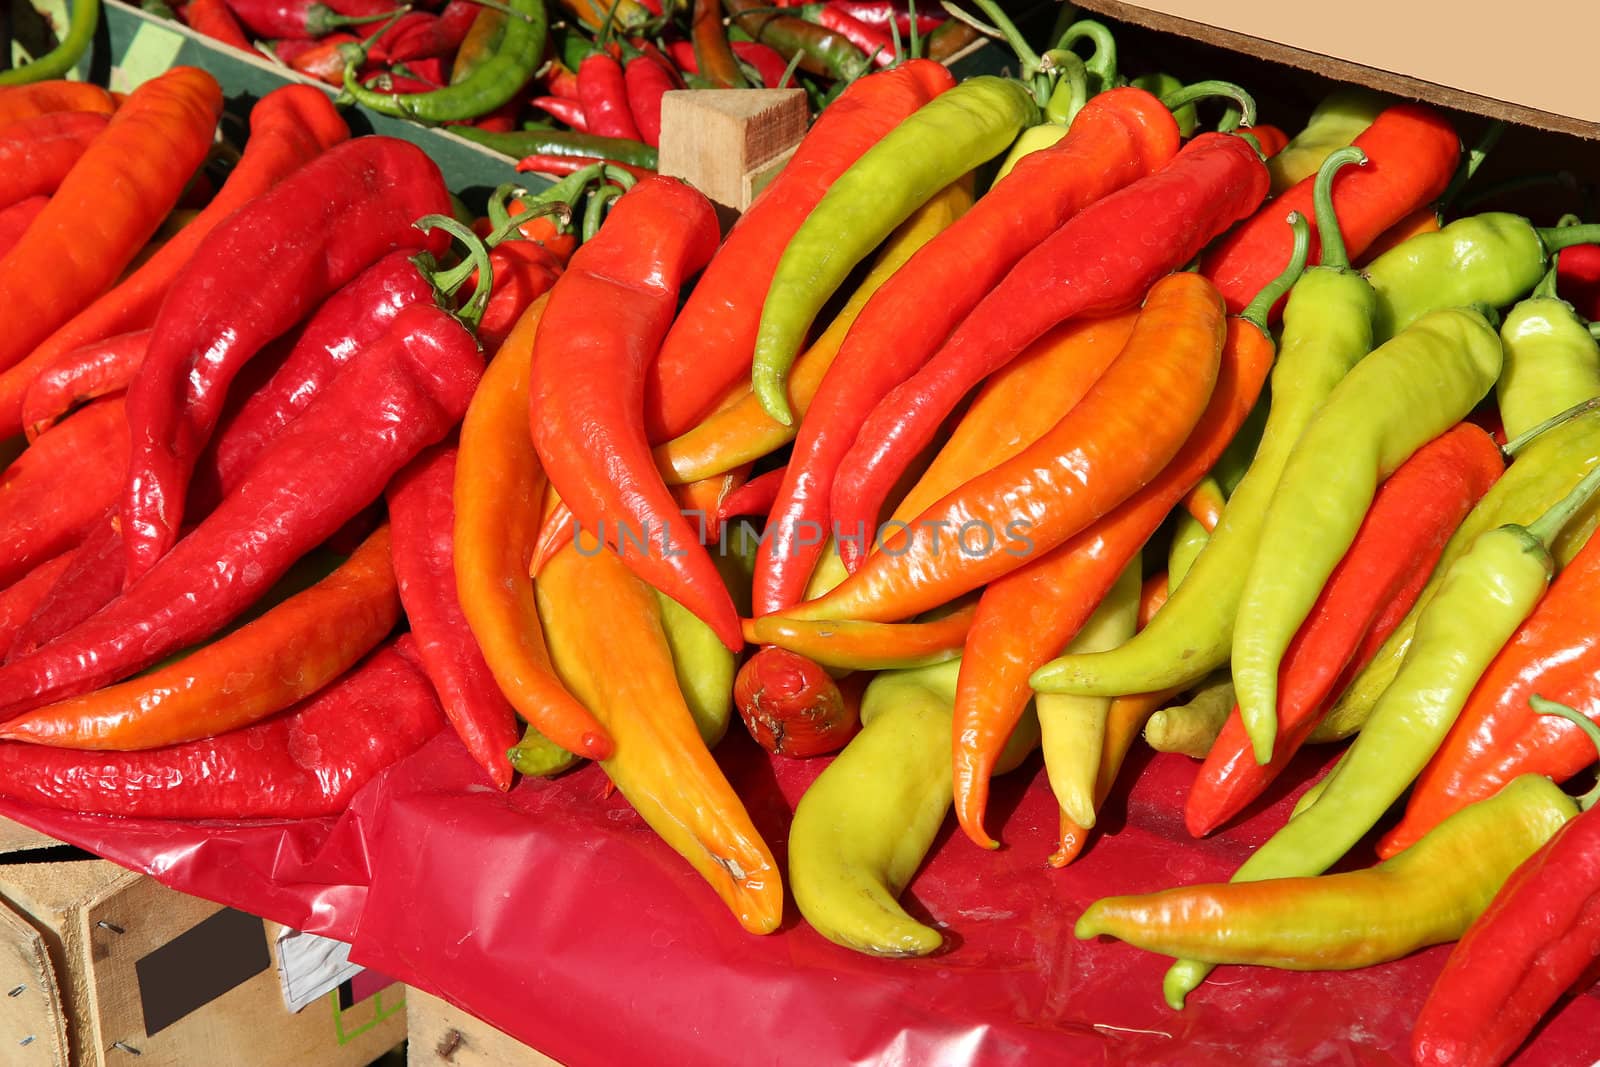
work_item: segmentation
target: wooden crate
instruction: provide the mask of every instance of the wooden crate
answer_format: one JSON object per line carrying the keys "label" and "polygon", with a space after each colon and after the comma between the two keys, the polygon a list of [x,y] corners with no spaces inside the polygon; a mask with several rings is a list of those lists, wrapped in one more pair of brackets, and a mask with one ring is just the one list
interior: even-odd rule
{"label": "wooden crate", "polygon": [[447,1002],[409,986],[405,993],[408,1033],[407,1067],[560,1067],[558,1062]]}
{"label": "wooden crate", "polygon": [[100,860],[0,864],[0,1063],[17,1067],[191,1067],[198,1064],[247,1064],[251,1067],[363,1067],[405,1039],[402,987],[394,987],[341,1010],[337,990],[294,1015],[285,1008],[275,964],[276,925],[164,887],[153,879]]}

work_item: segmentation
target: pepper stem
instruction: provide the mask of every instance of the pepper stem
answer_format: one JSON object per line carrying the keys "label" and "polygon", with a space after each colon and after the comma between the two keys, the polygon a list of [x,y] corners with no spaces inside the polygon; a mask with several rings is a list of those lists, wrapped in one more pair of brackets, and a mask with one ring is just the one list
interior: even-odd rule
{"label": "pepper stem", "polygon": [[1586,505],[1600,486],[1600,465],[1595,465],[1569,493],[1525,529],[1548,548],[1573,516]]}
{"label": "pepper stem", "polygon": [[1514,457],[1537,438],[1546,432],[1576,417],[1600,407],[1600,398],[1592,398],[1581,402],[1559,413],[1540,422],[1509,441],[1501,450],[1505,455]]}
{"label": "pepper stem", "polygon": [[1546,228],[1536,228],[1535,232],[1543,244],[1547,253],[1552,255],[1566,248],[1580,245],[1600,243],[1600,224],[1586,224],[1573,226]]}
{"label": "pepper stem", "polygon": [[[1586,716],[1565,704],[1535,694],[1529,696],[1529,705],[1537,714],[1558,715],[1571,721],[1584,733],[1600,753],[1600,727]],[[1600,781],[1595,786],[1575,800],[1580,810],[1587,811],[1600,799]]]}
{"label": "pepper stem", "polygon": [[1550,268],[1531,293],[1531,298],[1538,299],[1549,299],[1557,297],[1558,266],[1559,252],[1557,255],[1552,257]]}
{"label": "pepper stem", "polygon": [[557,200],[534,204],[522,213],[515,216],[508,216],[502,224],[494,228],[485,240],[486,247],[493,248],[508,239],[525,239],[521,233],[521,227],[539,217],[557,215],[559,227],[564,230],[570,225],[572,214],[572,207],[565,202]]}
{"label": "pepper stem", "polygon": [[1460,164],[1438,201],[1441,212],[1453,204],[1465,186],[1471,179],[1497,143],[1504,131],[1504,122],[1495,119],[1485,130],[1475,145],[1468,151],[1466,159]]}
{"label": "pepper stem", "polygon": [[[922,40],[919,31],[919,21],[916,0],[908,0],[909,28],[908,54],[910,58],[920,58],[922,51]],[[891,19],[891,25],[898,26],[898,19]]]}
{"label": "pepper stem", "polygon": [[[1170,111],[1175,111],[1187,104],[1203,99],[1214,97],[1226,97],[1238,104],[1241,113],[1240,123],[1247,128],[1256,124],[1257,110],[1253,97],[1240,87],[1232,83],[1218,80],[1206,80],[1185,86],[1162,97],[1160,103]],[[1232,127],[1223,130],[1219,124],[1219,132],[1232,132]]]}
{"label": "pepper stem", "polygon": [[1029,46],[1021,33],[995,0],[972,0],[973,4],[981,10],[992,22],[993,26],[986,26],[946,0],[942,4],[948,12],[982,32],[1005,40],[1015,52],[1021,64],[1025,76],[1030,76],[1042,69],[1041,58]]}
{"label": "pepper stem", "polygon": [[1049,96],[1044,108],[1047,121],[1056,125],[1068,126],[1087,102],[1089,95],[1088,71],[1082,59],[1072,52],[1065,50],[1051,50],[1042,57],[1047,72],[1052,69],[1060,70],[1061,75]]}
{"label": "pepper stem", "polygon": [[351,82],[356,81],[356,70],[366,62],[371,49],[377,42],[398,20],[411,11],[410,5],[403,5],[387,15],[384,21],[366,38],[355,44],[346,43],[339,46],[338,53],[345,61],[345,82],[347,91]]}
{"label": "pepper stem", "polygon": [[442,229],[463,244],[468,255],[462,263],[447,271],[435,273],[416,260],[418,268],[437,290],[446,297],[452,296],[476,270],[476,285],[472,297],[454,313],[467,327],[475,332],[491,293],[493,281],[493,269],[486,245],[471,230],[453,218],[438,214],[430,214],[417,219],[412,225],[425,233],[431,233],[435,229]]}
{"label": "pepper stem", "polygon": [[1293,232],[1293,245],[1288,263],[1280,274],[1261,289],[1247,307],[1241,312],[1240,317],[1252,323],[1265,335],[1270,336],[1267,319],[1271,309],[1277,302],[1297,281],[1305,269],[1309,253],[1310,237],[1309,226],[1304,216],[1299,211],[1291,211],[1286,220]]}
{"label": "pepper stem", "polygon": [[1598,321],[1589,323],[1588,328],[1590,335],[1597,340],[1600,340],[1600,321]]}
{"label": "pepper stem", "polygon": [[608,184],[591,195],[585,213],[582,236],[583,243],[592,240],[599,231],[603,222],[605,210],[610,203],[623,195],[624,191],[620,186]]}
{"label": "pepper stem", "polygon": [[1083,61],[1087,72],[1096,79],[1098,92],[1114,87],[1117,83],[1118,55],[1116,42],[1110,30],[1103,24],[1091,19],[1083,19],[1074,22],[1063,32],[1055,46],[1055,50],[1071,50],[1078,41],[1090,40],[1095,48],[1089,58]]}
{"label": "pepper stem", "polygon": [[1364,165],[1368,158],[1359,147],[1352,145],[1334,151],[1323,162],[1317,173],[1314,186],[1315,213],[1321,248],[1320,266],[1346,271],[1350,264],[1339,221],[1332,199],[1332,183],[1338,171],[1348,164]]}

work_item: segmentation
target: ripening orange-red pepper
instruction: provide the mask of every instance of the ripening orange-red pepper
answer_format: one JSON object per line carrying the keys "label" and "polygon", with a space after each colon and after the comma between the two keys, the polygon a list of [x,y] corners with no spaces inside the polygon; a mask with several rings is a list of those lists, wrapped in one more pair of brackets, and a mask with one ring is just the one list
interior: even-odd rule
{"label": "ripening orange-red pepper", "polygon": [[799,621],[771,615],[745,623],[746,639],[754,644],[778,646],[833,669],[860,671],[919,668],[959,657],[977,608],[974,601],[939,618],[913,623],[884,623],[849,621]]}
{"label": "ripening orange-red pepper", "polygon": [[109,116],[116,111],[118,106],[111,93],[101,87],[88,82],[63,80],[49,80],[26,85],[0,88],[0,130],[13,123],[50,113],[77,111],[91,112]]}

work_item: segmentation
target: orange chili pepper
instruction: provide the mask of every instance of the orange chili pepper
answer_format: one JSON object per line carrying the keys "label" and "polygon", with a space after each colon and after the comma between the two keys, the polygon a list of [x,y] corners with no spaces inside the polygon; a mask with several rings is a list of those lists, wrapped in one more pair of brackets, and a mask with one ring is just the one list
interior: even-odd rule
{"label": "orange chili pepper", "polygon": [[552,655],[563,680],[602,722],[615,740],[615,752],[601,763],[606,773],[645,821],[710,883],[748,932],[770,933],[782,919],[783,891],[774,857],[707,748],[681,694],[654,592],[608,548],[588,556],[574,543],[552,557],[535,584]]}
{"label": "orange chili pepper", "polygon": [[88,82],[61,80],[52,80],[0,89],[0,130],[12,123],[45,114],[70,111],[84,111],[107,115],[113,114],[117,109],[117,103],[106,89]]}
{"label": "orange chili pepper", "polygon": [[158,228],[209,149],[222,102],[221,89],[211,74],[180,66],[139,87],[73,167],[36,221],[0,263],[0,305],[6,308],[8,327],[0,337],[0,370],[14,366],[42,340],[112,284],[130,260]]}
{"label": "orange chili pepper", "polygon": [[12,719],[0,728],[0,738],[65,748],[122,751],[150,749],[211,737],[254,723],[292,705],[343,675],[388,635],[400,617],[400,603],[391,561],[388,525],[373,533],[342,566],[318,583],[280,603],[255,620],[170,665],[90,693],[63,700]]}
{"label": "orange chili pepper", "polygon": [[1188,514],[1198,522],[1208,534],[1216,528],[1226,503],[1220,486],[1212,477],[1203,480],[1184,496],[1182,504]]}
{"label": "orange chili pepper", "polygon": [[976,602],[963,606],[939,619],[912,623],[883,623],[848,621],[797,621],[771,615],[745,623],[745,638],[753,644],[774,645],[799,654],[828,668],[862,671],[917,668],[943,662],[960,656],[977,608]]}
{"label": "orange chili pepper", "polygon": [[[1095,791],[1095,804],[1097,811],[1109,794],[1128,752],[1151,715],[1178,693],[1177,688],[1159,692],[1129,695],[1114,699],[1107,713],[1106,727]],[[1080,826],[1062,810],[1060,817],[1057,850],[1048,857],[1049,864],[1057,869],[1068,865],[1080,854],[1092,829]],[[1147,579],[1141,592],[1138,623],[1143,627],[1166,601],[1169,590],[1165,573]]]}
{"label": "orange chili pepper", "polygon": [[603,760],[613,752],[612,740],[604,727],[555,678],[527,570],[539,529],[539,510],[547,482],[526,430],[532,345],[549,296],[542,296],[529,308],[490,363],[461,428],[455,487],[455,570],[462,609],[498,685],[517,712],[553,743],[577,755]]}
{"label": "orange chili pepper", "polygon": [[[250,134],[242,158],[211,203],[143,265],[86,307],[76,301],[67,311],[70,316],[18,364],[0,374],[0,437],[22,429],[22,405],[27,391],[38,371],[68,351],[117,335],[150,326],[174,278],[191,257],[196,247],[223,219],[322,151],[348,138],[349,130],[324,93],[307,86],[287,86],[267,94],[252,108]],[[97,168],[79,211],[92,219],[117,210],[105,201],[105,182],[121,191],[125,177],[110,177]],[[137,155],[155,154],[148,144],[134,147]],[[205,145],[210,146],[210,126],[204,132]],[[54,199],[60,199],[67,189],[65,183]]]}
{"label": "orange chili pepper", "polygon": [[[896,621],[938,606],[1010,572],[1068,540],[1117,507],[1167,466],[1206,410],[1216,382],[1226,325],[1220,296],[1210,283],[1190,272],[1167,275],[1153,287],[1127,345],[1086,396],[1045,435],[996,469],[969,482],[928,509],[829,594],[782,611],[788,618]],[[967,532],[975,528],[985,537],[979,551],[973,550]]]}
{"label": "orange chili pepper", "polygon": [[1412,237],[1427,233],[1437,232],[1440,228],[1440,221],[1437,211],[1431,203],[1418,209],[1382,233],[1358,259],[1356,266],[1362,267]]}

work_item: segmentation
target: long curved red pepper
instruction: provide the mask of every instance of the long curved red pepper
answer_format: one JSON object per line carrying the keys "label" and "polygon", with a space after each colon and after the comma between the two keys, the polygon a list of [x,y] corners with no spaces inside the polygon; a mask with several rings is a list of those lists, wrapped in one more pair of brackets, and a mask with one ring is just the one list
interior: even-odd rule
{"label": "long curved red pepper", "polygon": [[478,14],[484,8],[471,0],[450,0],[437,16],[429,15],[408,25],[404,17],[380,39],[385,60],[391,63],[453,57],[460,47]]}
{"label": "long curved red pepper", "polygon": [[1291,642],[1282,662],[1278,709],[1279,739],[1270,764],[1258,764],[1236,705],[1195,778],[1186,802],[1185,821],[1191,835],[1205,836],[1242,811],[1281,773],[1316,725],[1329,700],[1366,661],[1410,609],[1456,527],[1503,471],[1503,459],[1492,438],[1477,426],[1461,424],[1418,450],[1381,485],[1353,543],[1330,577],[1307,620]]}
{"label": "long curved red pepper", "polygon": [[220,737],[144,752],[88,753],[17,743],[0,744],[0,794],[44,807],[81,812],[170,819],[310,818],[342,812],[356,792],[383,769],[414,752],[446,726],[429,682],[417,664],[409,635],[379,650],[334,684],[287,713]]}
{"label": "long curved red pepper", "polygon": [[95,523],[84,538],[71,552],[68,566],[37,604],[27,619],[16,631],[6,659],[16,658],[32,651],[87,619],[121,592],[124,577],[121,533],[116,508],[112,504]]}
{"label": "long curved red pepper", "polygon": [[51,427],[76,406],[88,400],[126,389],[148,349],[150,330],[144,329],[115,336],[64,352],[52,362],[41,367],[23,398],[22,416],[24,433],[31,441]]}
{"label": "long curved red pepper", "polygon": [[498,789],[509,790],[514,774],[506,752],[521,739],[515,713],[496,682],[470,630],[458,598],[454,568],[454,511],[452,497],[456,464],[456,447],[442,444],[422,454],[395,478],[386,493],[392,526],[394,569],[401,599],[425,669],[458,736]]}
{"label": "long curved red pepper", "polygon": [[765,88],[796,88],[793,72],[789,72],[787,62],[782,55],[770,46],[757,41],[730,41],[730,49],[739,60],[747,64],[759,74]]}
{"label": "long curved red pepper", "polygon": [[1380,856],[1390,856],[1414,842],[1455,811],[1493,794],[1519,774],[1538,773],[1562,783],[1594,762],[1594,748],[1577,725],[1559,716],[1535,714],[1528,706],[1529,696],[1537,695],[1569,705],[1593,720],[1600,716],[1600,633],[1592,623],[1594,605],[1600,602],[1600,537],[1591,536],[1571,562],[1558,573],[1545,597],[1487,669],[1434,757],[1415,782],[1403,819],[1377,844]]}
{"label": "long curved red pepper", "polygon": [[680,285],[704,267],[715,251],[719,232],[714,210],[703,196],[675,178],[644,178],[618,200],[596,238],[581,246],[551,291],[531,360],[529,417],[533,441],[551,483],[586,531],[616,546],[629,569],[705,621],[735,651],[743,645],[736,612],[719,574],[656,469],[640,415],[646,367],[658,350],[676,309]]}
{"label": "long curved red pepper", "polygon": [[422,449],[442,439],[461,418],[483,369],[475,338],[451,316],[430,304],[405,308],[382,339],[365,349],[329,386],[320,401],[287,428],[257,460],[248,478],[149,572],[89,620],[37,650],[0,668],[0,719],[115,681],[215,632],[249,606],[304,553],[327,538],[379,496],[390,478]]}
{"label": "long curved red pepper", "polygon": [[345,16],[320,0],[225,0],[229,9],[238,21],[258,38],[319,38],[354,21],[374,19],[378,16]]}
{"label": "long curved red pepper", "polygon": [[892,65],[898,60],[892,36],[887,30],[862,22],[846,11],[829,4],[824,4],[818,9],[815,19],[817,24],[844,37],[872,59],[875,65],[885,68]]}
{"label": "long curved red pepper", "polygon": [[531,105],[540,109],[578,132],[591,132],[583,105],[578,99],[556,96],[539,96],[528,101]]}
{"label": "long curved red pepper", "polygon": [[1178,502],[1213,467],[1256,403],[1275,355],[1274,345],[1255,325],[1231,317],[1222,346],[1217,381],[1203,415],[1173,459],[1156,476],[1106,516],[1067,541],[990,584],[983,593],[967,641],[958,678],[953,725],[953,787],[958,821],[971,839],[984,848],[996,847],[984,828],[990,777],[1032,694],[1027,678],[1075,637],[1130,562]]}
{"label": "long curved red pepper", "polygon": [[1573,305],[1580,315],[1592,321],[1600,318],[1600,245],[1581,245],[1562,250],[1559,254],[1557,268],[1559,295]]}
{"label": "long curved red pepper", "polygon": [[[915,455],[931,441],[939,426],[973,385],[1003,365],[1054,324],[1077,315],[1107,312],[1134,305],[1159,277],[1187,263],[1212,239],[1258,207],[1269,189],[1269,174],[1253,148],[1237,136],[1207,133],[1194,138],[1161,169],[1089,205],[1034,248],[973,309],[923,367],[883,398],[863,423],[854,445],[841,463],[831,493],[833,521],[843,530],[872,529],[890,491]],[[840,542],[846,566],[861,566],[865,545]],[[1288,262],[1288,246],[1270,265]]]}
{"label": "long curved red pepper", "polygon": [[390,137],[364,137],[334,147],[301,168],[209,235],[177,278],[154,325],[149,351],[128,392],[128,417],[132,446],[122,512],[130,583],[138,580],[173,546],[183,515],[188,484],[196,459],[213,433],[232,377],[266,344],[300,320],[320,301],[391,250],[422,247],[427,238],[411,224],[420,216],[450,212],[449,195],[436,165],[418,146]]}
{"label": "long curved red pepper", "polygon": [[0,256],[4,256],[22,237],[48,204],[50,197],[39,195],[22,200],[6,208],[0,210]]}
{"label": "long curved red pepper", "polygon": [[637,141],[641,140],[640,132],[629,109],[629,98],[622,66],[617,59],[604,52],[595,52],[582,61],[577,72],[579,101],[582,105],[587,131],[594,134]]}
{"label": "long curved red pepper", "polygon": [[[826,6],[842,12],[867,25],[881,28],[883,33],[888,34],[891,21],[896,24],[902,41],[909,42],[912,20],[908,5],[894,3],[889,0],[826,0]],[[916,17],[918,33],[924,37],[939,27],[946,20],[942,13],[934,13],[930,10],[918,10]]]}
{"label": "long curved red pepper", "polygon": [[1227,328],[1220,298],[1208,281],[1189,273],[1173,273],[1154,285],[1128,344],[1081,401],[1047,433],[1011,459],[950,493],[896,533],[854,574],[826,595],[780,613],[789,618],[894,621],[927,611],[1006,574],[1068,540],[1116,508],[1167,468],[1210,405]]}
{"label": "long curved red pepper", "polygon": [[785,246],[830,185],[877,141],[921,106],[955,83],[947,69],[933,61],[913,60],[899,67],[860,78],[823,111],[776,179],[768,185],[739,219],[673,323],[659,355],[649,368],[645,396],[645,425],[652,443],[670,440],[693,426],[749,371],[761,310],[774,272]]}
{"label": "long curved red pepper", "polygon": [[110,118],[93,112],[54,112],[12,124],[0,131],[0,208],[8,207],[28,197],[52,194],[93,139],[106,128]]}
{"label": "long curved red pepper", "polygon": [[179,8],[183,21],[194,30],[219,42],[247,52],[253,51],[250,39],[244,31],[238,20],[223,0],[190,0]]}
{"label": "long curved red pepper", "polygon": [[114,499],[126,469],[127,429],[122,397],[113,397],[90,404],[41,437],[6,468],[0,483],[0,588],[20,578],[37,565],[80,542]]}
{"label": "long curved red pepper", "polygon": [[629,61],[624,71],[626,95],[630,113],[640,139],[652,147],[660,147],[662,98],[666,92],[679,88],[670,72],[659,62],[649,56],[640,56]]}
{"label": "long curved red pepper", "polygon": [[75,551],[69,550],[36,566],[19,579],[0,590],[0,663],[9,654],[16,636],[73,561]]}
{"label": "long curved red pepper", "polygon": [[[1333,202],[1349,257],[1355,259],[1387,229],[1444,192],[1455,170],[1460,153],[1459,135],[1445,118],[1424,105],[1407,103],[1385,109],[1353,143],[1368,156],[1365,166],[1344,168],[1332,181]],[[1312,223],[1313,243],[1309,263],[1321,262],[1313,208],[1314,175],[1309,176],[1273,200],[1221,241],[1202,259],[1201,272],[1216,284],[1235,314],[1251,300],[1289,252],[1290,241],[1282,221],[1290,211],[1298,211]]]}
{"label": "long curved red pepper", "polygon": [[324,93],[309,86],[291,85],[267,93],[250,112],[250,133],[242,157],[217,195],[204,210],[131,275],[79,312],[42,342],[21,363],[0,374],[0,437],[22,431],[22,401],[37,371],[71,349],[151,325],[173,281],[208,234],[235,211],[325,149],[349,137],[349,130]]}
{"label": "long curved red pepper", "polygon": [[[1155,97],[1138,88],[1121,88],[1096,96],[1081,110],[1065,137],[1053,147],[1024,157],[998,186],[923,247],[872,296],[850,330],[801,422],[785,480],[772,511],[756,564],[753,599],[757,613],[775,612],[799,601],[828,538],[810,536],[810,530],[828,530],[835,475],[876,404],[921,367],[949,334],[1040,241],[1094,201],[1159,169],[1179,151],[1179,132],[1171,114]],[[860,532],[870,531],[878,516],[875,507]],[[840,522],[838,527],[854,538],[858,527]]]}

